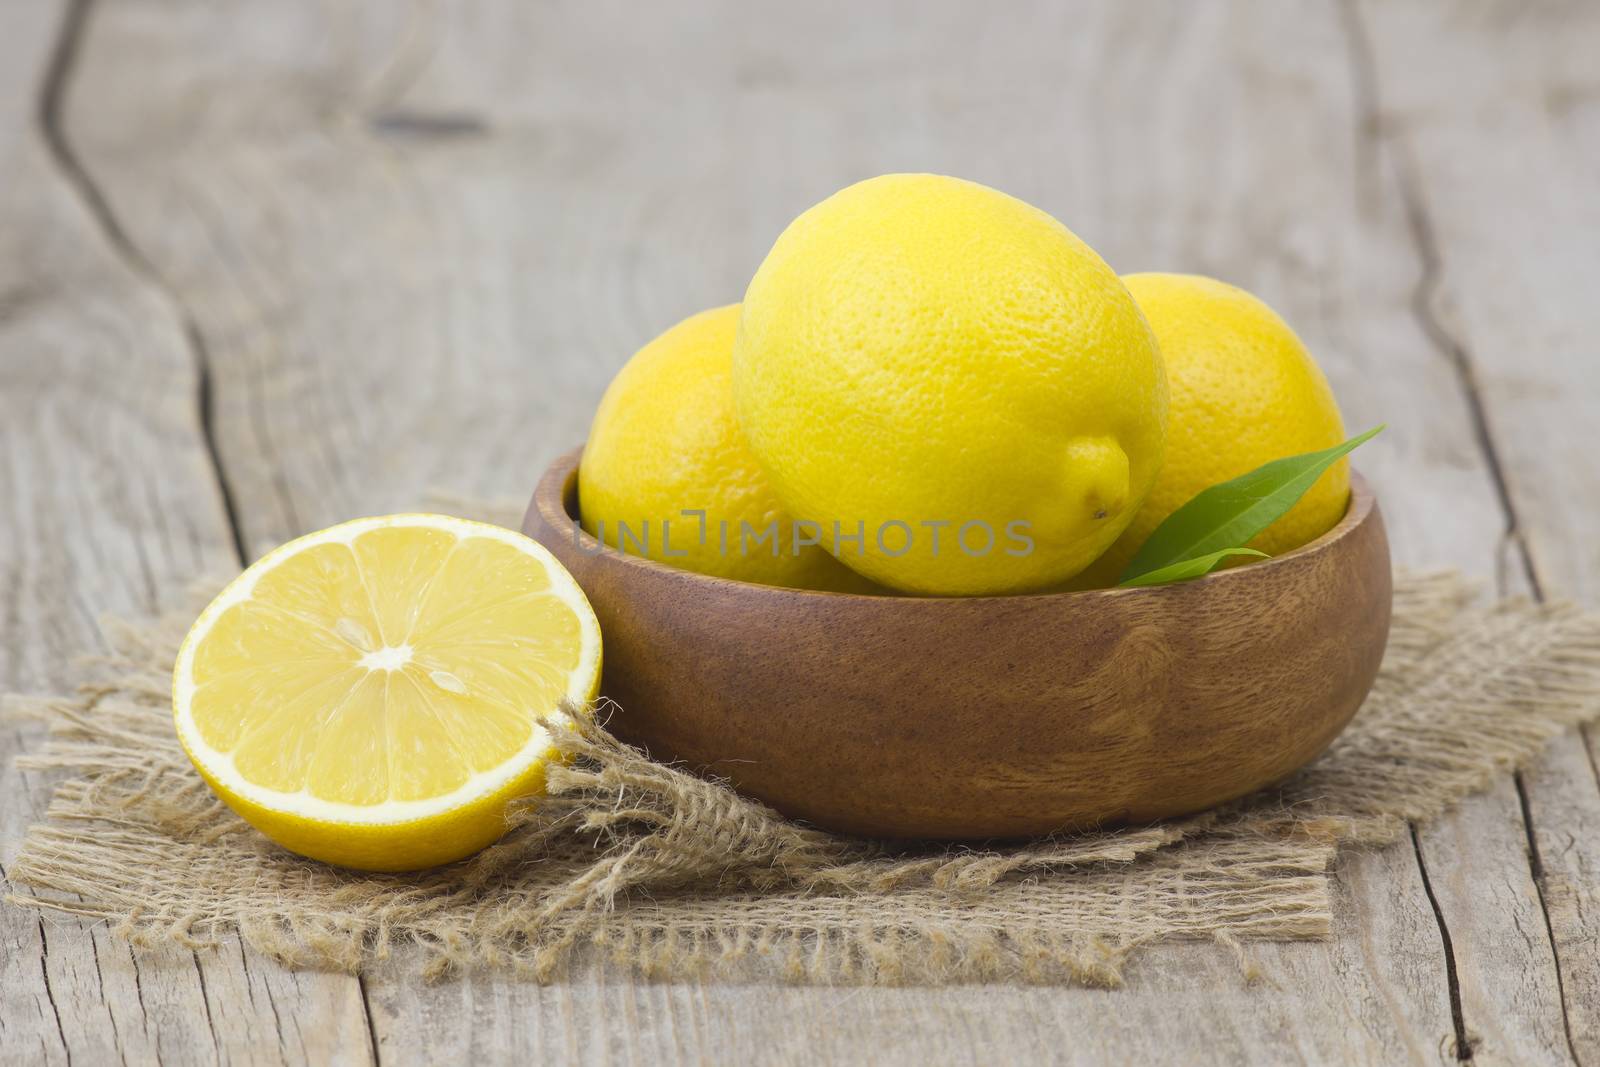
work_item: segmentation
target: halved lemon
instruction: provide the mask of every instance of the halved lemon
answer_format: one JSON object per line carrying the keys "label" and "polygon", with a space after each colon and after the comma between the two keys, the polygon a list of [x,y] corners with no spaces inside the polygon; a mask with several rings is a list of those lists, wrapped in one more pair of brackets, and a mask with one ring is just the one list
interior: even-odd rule
{"label": "halved lemon", "polygon": [[602,639],[593,611],[571,575],[538,543],[507,529],[440,515],[404,514],[347,522],[284,544],[245,570],[198,616],[177,657],[173,687],[176,733],[200,774],[232,809],[272,839],[296,853],[334,864],[370,870],[409,870],[448,862],[476,852],[505,833],[507,802],[543,791],[552,731],[566,723],[563,700],[582,706],[597,695]]}

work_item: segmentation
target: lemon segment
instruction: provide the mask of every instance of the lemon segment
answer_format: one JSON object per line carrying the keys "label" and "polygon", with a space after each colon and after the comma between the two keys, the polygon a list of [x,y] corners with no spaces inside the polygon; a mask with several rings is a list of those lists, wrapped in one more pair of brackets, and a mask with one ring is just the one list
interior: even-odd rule
{"label": "lemon segment", "polygon": [[267,555],[234,580],[198,618],[181,648],[173,675],[176,733],[199,772],[231,807],[267,835],[295,852],[340,865],[379,870],[415,869],[462,858],[502,835],[508,801],[541,791],[553,730],[564,723],[563,701],[582,706],[596,696],[601,660],[600,632],[592,610],[569,573],[538,543],[506,529],[444,516],[416,514],[357,520],[297,539]]}

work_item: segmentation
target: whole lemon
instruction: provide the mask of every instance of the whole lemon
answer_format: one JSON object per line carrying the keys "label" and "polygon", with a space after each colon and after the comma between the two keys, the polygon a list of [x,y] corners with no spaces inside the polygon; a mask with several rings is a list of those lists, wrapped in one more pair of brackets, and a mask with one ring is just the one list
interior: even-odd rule
{"label": "whole lemon", "polygon": [[899,173],[852,185],[800,215],[780,236],[748,286],[733,362],[734,403],[752,448],[789,511],[838,535],[838,557],[865,576],[898,589],[923,594],[968,595],[1017,592],[1048,586],[1078,573],[1111,544],[1137,511],[1160,465],[1167,389],[1154,337],[1123,284],[1094,252],[1052,216],[996,190],[951,177]]}
{"label": "whole lemon", "polygon": [[636,353],[609,384],[596,413],[578,471],[581,526],[606,545],[693,571],[768,585],[839,591],[865,591],[871,586],[829,555],[816,531],[804,527],[797,533],[744,440],[734,416],[730,382],[731,356],[739,313],[737,304],[701,312],[670,328]]}
{"label": "whole lemon", "polygon": [[[1325,376],[1297,335],[1268,305],[1244,290],[1204,276],[1165,273],[1139,273],[1123,277],[1159,340],[1171,392],[1165,463],[1145,503],[1116,544],[1076,583],[1087,587],[1113,584],[1147,537],[1170,514],[1204,489],[1284,457],[1331,447],[1346,439],[1341,416]],[[1343,516],[1349,497],[1348,464],[1342,460],[1326,472],[1287,514],[1250,542],[1250,546],[1275,555],[1303,545],[1330,529]]]}

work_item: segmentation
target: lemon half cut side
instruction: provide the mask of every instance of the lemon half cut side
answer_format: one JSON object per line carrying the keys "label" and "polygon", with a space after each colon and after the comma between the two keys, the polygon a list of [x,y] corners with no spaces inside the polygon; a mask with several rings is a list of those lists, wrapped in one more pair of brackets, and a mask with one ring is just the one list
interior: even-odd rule
{"label": "lemon half cut side", "polygon": [[552,733],[569,723],[562,704],[584,706],[597,694],[601,662],[601,632],[591,607],[571,575],[538,542],[501,527],[440,515],[404,514],[355,520],[291,541],[263,557],[227,586],[197,619],[178,653],[172,686],[177,736],[200,774],[231,808],[281,846],[313,859],[368,870],[410,870],[452,861],[481,849],[504,834],[509,801],[542,792]]}

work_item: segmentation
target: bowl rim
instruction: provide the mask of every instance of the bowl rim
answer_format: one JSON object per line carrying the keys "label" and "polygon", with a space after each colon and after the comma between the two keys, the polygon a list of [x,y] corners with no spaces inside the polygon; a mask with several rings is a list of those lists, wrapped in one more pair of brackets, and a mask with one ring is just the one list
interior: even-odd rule
{"label": "bowl rim", "polygon": [[1202,577],[1181,582],[1138,587],[961,596],[925,596],[889,590],[888,595],[817,590],[767,585],[688,570],[605,546],[586,531],[564,505],[569,483],[576,489],[583,444],[560,454],[546,469],[537,484],[522,525],[525,533],[535,510],[552,531],[569,525],[578,551],[591,557],[606,556],[623,566],[640,568],[711,589],[722,587],[745,591],[758,590],[773,594],[879,602],[897,599],[922,603],[954,602],[968,604],[1062,597],[1095,598],[1169,594],[1177,590],[1194,590],[1282,567],[1328,551],[1368,520],[1376,507],[1376,497],[1369,484],[1353,465],[1349,467],[1350,498],[1341,520],[1318,538],[1286,553],[1237,567],[1214,571]]}

